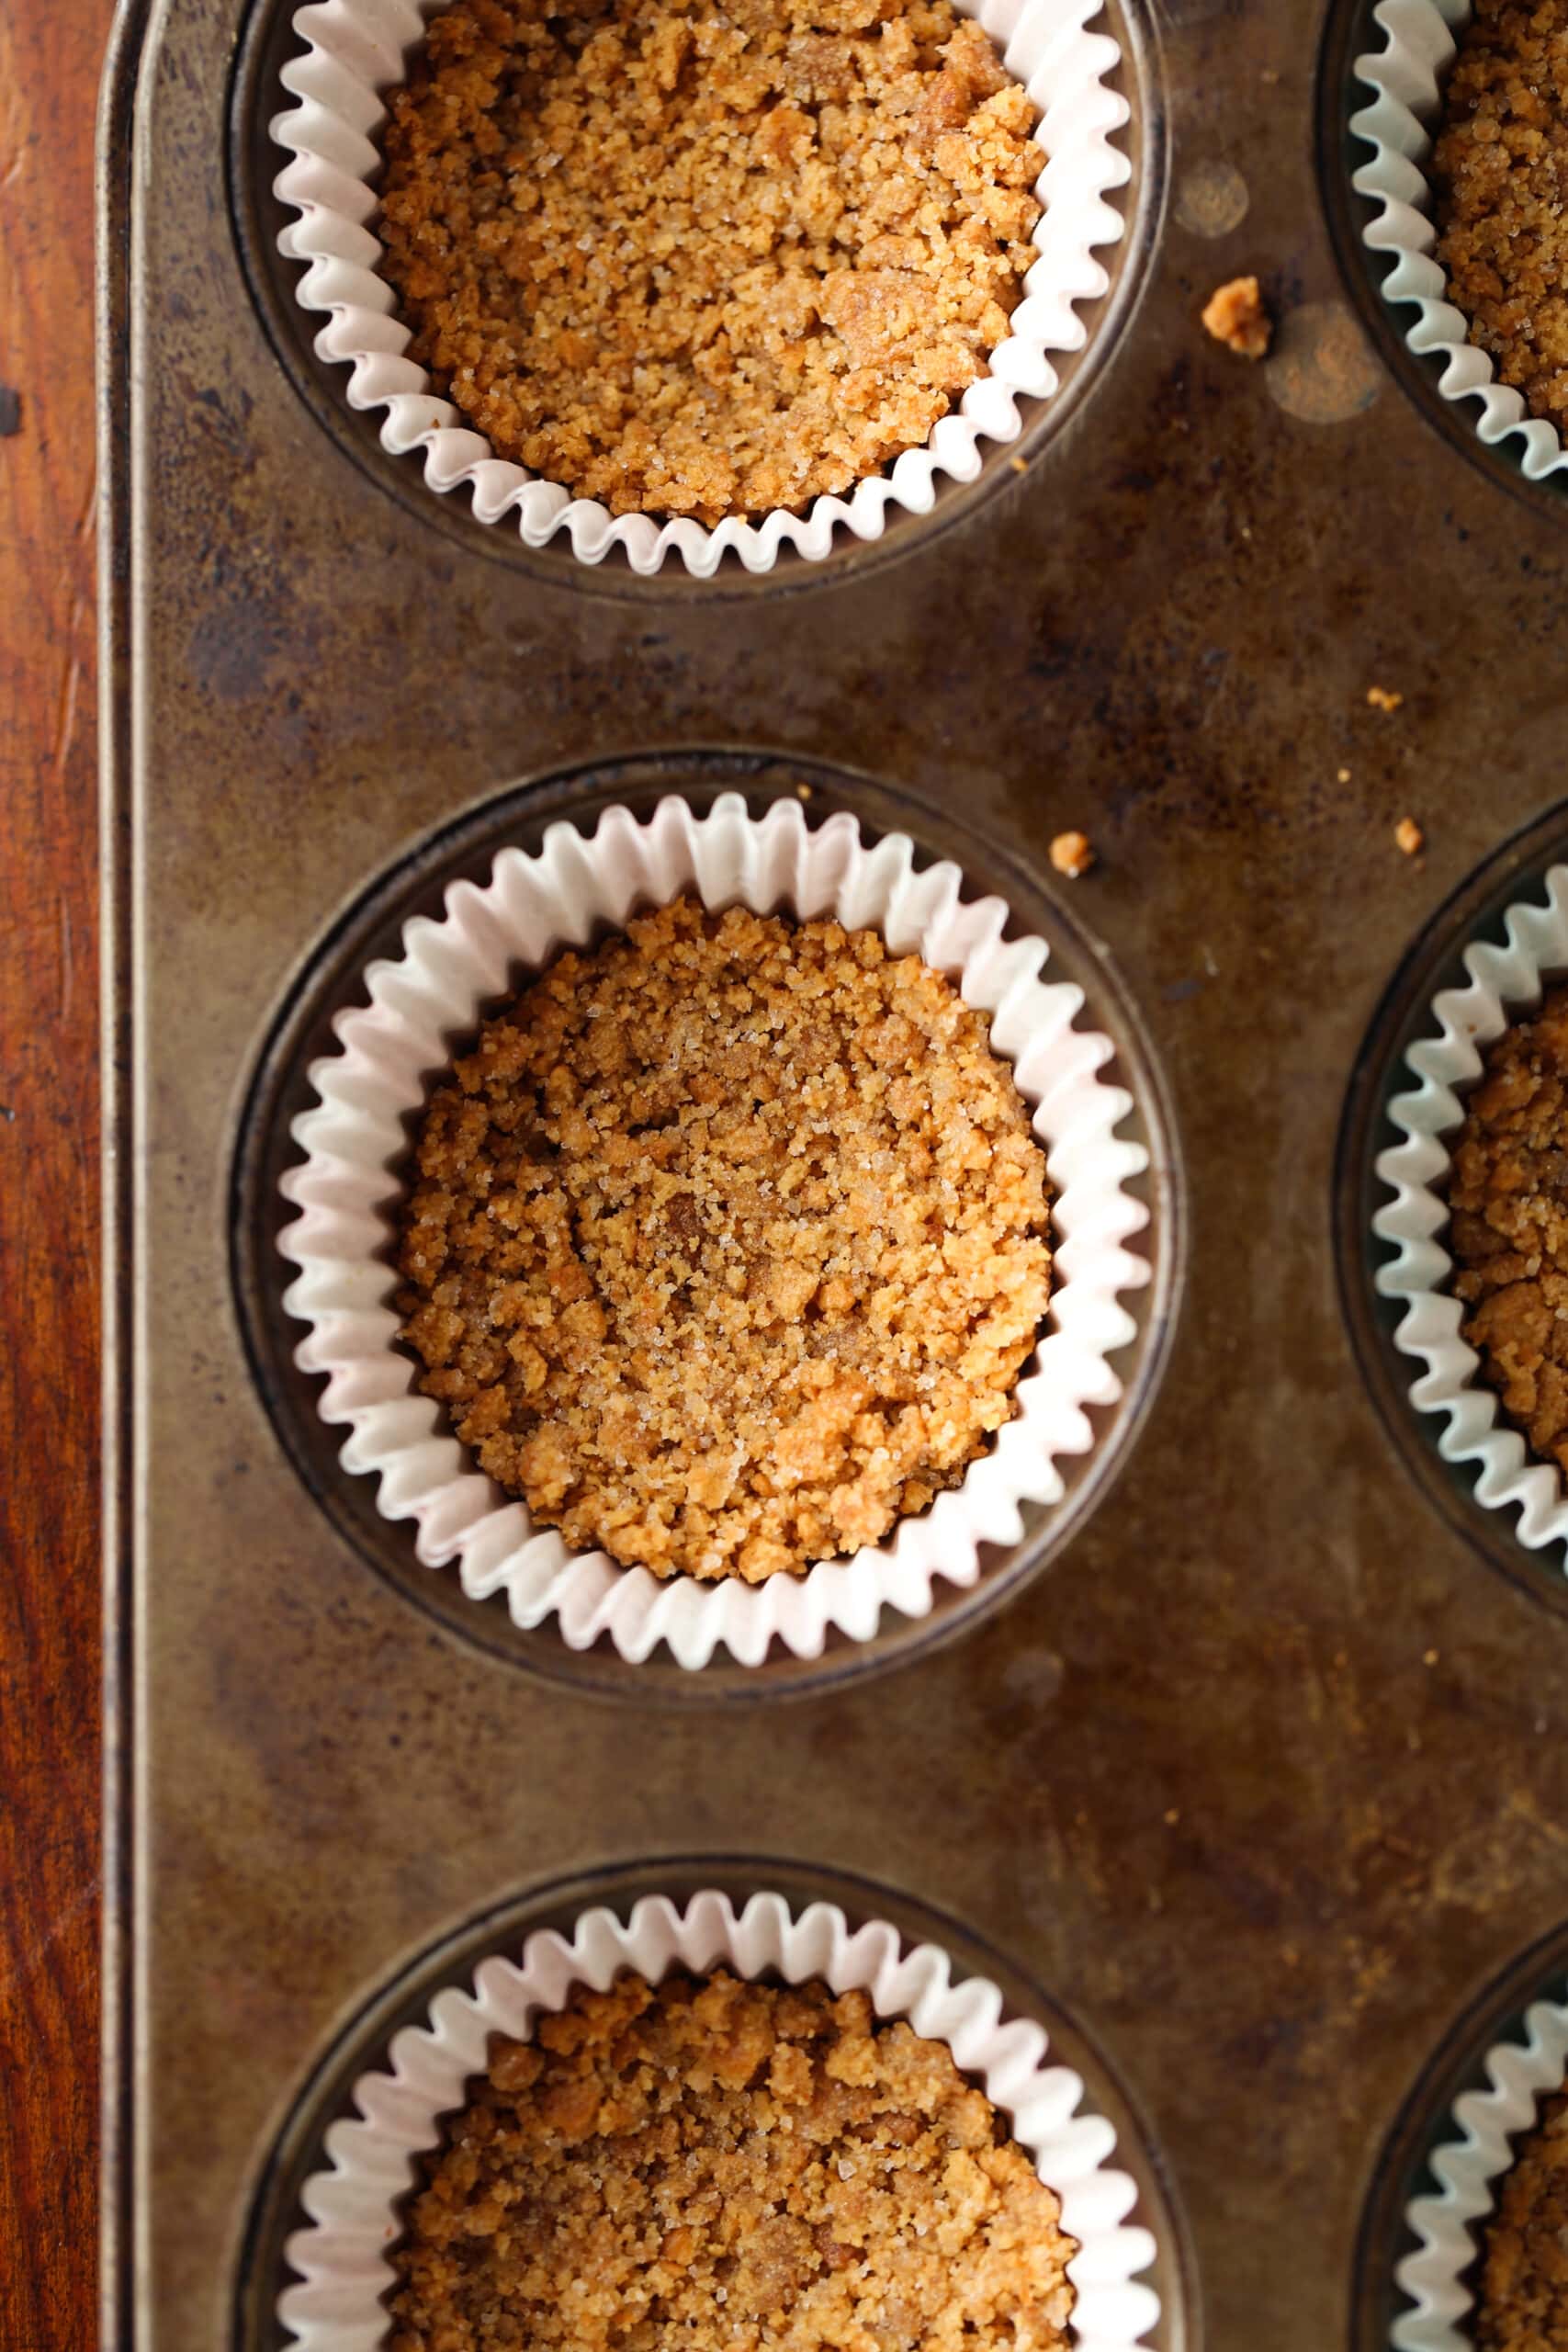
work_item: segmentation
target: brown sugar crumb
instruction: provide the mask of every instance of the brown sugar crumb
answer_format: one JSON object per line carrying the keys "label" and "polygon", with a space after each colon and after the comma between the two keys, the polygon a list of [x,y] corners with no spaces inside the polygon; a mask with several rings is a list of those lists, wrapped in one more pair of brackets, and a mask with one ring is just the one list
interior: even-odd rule
{"label": "brown sugar crumb", "polygon": [[1077,2247],[1060,2229],[1060,2205],[987,2098],[964,2081],[946,2046],[875,2019],[864,1994],[745,1984],[720,1971],[705,1979],[623,1977],[605,1994],[581,1990],[525,2043],[496,2040],[487,2071],[424,2165],[393,2263],[390,2352],[656,2352],[676,2343],[694,2352],[820,2352],[823,2346],[928,2346],[934,2352],[1066,2352],[1075,2296],[1065,2269]]}
{"label": "brown sugar crumb", "polygon": [[1486,2229],[1474,2324],[1474,2341],[1480,2352],[1560,2352],[1568,2340],[1568,2091],[1560,2091],[1543,2103],[1536,2125],[1523,2141],[1503,2182],[1494,2219]]}
{"label": "brown sugar crumb", "polygon": [[1070,878],[1079,878],[1089,871],[1096,861],[1096,854],[1087,835],[1080,831],[1068,831],[1055,835],[1050,845],[1049,855],[1054,869]]}
{"label": "brown sugar crumb", "polygon": [[1399,820],[1394,829],[1395,844],[1406,856],[1415,856],[1423,849],[1425,837],[1422,828],[1413,818],[1406,816]]}
{"label": "brown sugar crumb", "polygon": [[987,1021],[917,956],[892,957],[876,933],[732,910],[715,917],[685,899],[638,919],[592,954],[566,953],[486,1027],[427,1109],[400,1253],[405,1338],[427,1366],[421,1387],[442,1401],[484,1469],[572,1544],[664,1575],[761,1578],[874,1543],[953,1485],[1013,1411],[1012,1391],[1047,1308],[1050,1261],[1045,1162],[1009,1068],[990,1050]]}
{"label": "brown sugar crumb", "polygon": [[583,0],[557,12],[543,0],[457,0],[434,21],[406,85],[390,97],[380,229],[387,273],[413,335],[410,353],[502,456],[614,510],[716,520],[843,492],[927,437],[1005,337],[1041,215],[1035,108],[981,28],[943,0]]}
{"label": "brown sugar crumb", "polygon": [[1568,177],[1568,0],[1476,0],[1473,15],[1459,37],[1459,53],[1447,83],[1444,122],[1430,160],[1438,232],[1436,254],[1448,277],[1450,298],[1469,321],[1469,340],[1491,356],[1499,381],[1521,392],[1531,415],[1568,422],[1568,220],[1562,207]]}
{"label": "brown sugar crumb", "polygon": [[1511,1026],[1486,1052],[1483,1079],[1470,1099],[1453,1158],[1450,1249],[1458,1266],[1454,1290],[1469,1309],[1463,1335],[1482,1358],[1483,1377],[1501,1393],[1505,1412],[1524,1431],[1534,1453],[1568,1471],[1568,989],[1549,993],[1538,1013]]}
{"label": "brown sugar crumb", "polygon": [[1375,684],[1368,688],[1366,699],[1369,706],[1386,714],[1393,714],[1403,706],[1404,696],[1401,692]]}
{"label": "brown sugar crumb", "polygon": [[1240,356],[1255,361],[1263,358],[1269,347],[1273,327],[1255,275],[1235,278],[1218,288],[1202,311],[1201,322],[1210,335]]}

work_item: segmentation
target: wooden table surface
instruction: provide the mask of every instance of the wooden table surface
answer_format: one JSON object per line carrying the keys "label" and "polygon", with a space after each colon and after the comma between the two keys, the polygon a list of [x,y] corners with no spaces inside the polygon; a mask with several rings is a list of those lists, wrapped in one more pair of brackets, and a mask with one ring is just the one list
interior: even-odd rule
{"label": "wooden table surface", "polygon": [[6,2352],[87,2352],[97,2340],[96,2225],[99,1756],[97,1055],[94,404],[92,368],[92,131],[109,0],[7,1],[0,14],[0,2346]]}

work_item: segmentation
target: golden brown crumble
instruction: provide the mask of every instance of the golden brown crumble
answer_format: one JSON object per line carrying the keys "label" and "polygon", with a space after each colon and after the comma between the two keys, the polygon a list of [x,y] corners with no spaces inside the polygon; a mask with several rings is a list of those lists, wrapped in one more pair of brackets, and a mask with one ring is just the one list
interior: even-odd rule
{"label": "golden brown crumble", "polygon": [[1066,2352],[1074,2293],[1065,2270],[1077,2246],[1060,2229],[1060,2206],[984,2095],[965,2083],[946,2046],[874,2018],[865,1994],[746,1984],[719,1970],[707,1979],[622,1977],[606,1994],[581,1990],[525,2043],[501,2040],[424,2171],[394,2264],[392,2352],[660,2352],[677,2343],[694,2352],[864,2352],[919,2345],[931,2352]]}
{"label": "golden brown crumble", "polygon": [[1036,1340],[1050,1289],[1045,1162],[1009,1068],[990,1050],[987,1021],[917,956],[890,957],[877,933],[731,910],[716,918],[685,899],[638,919],[592,954],[566,953],[484,1030],[426,1111],[400,1256],[406,1337],[427,1367],[421,1386],[441,1401],[486,1470],[570,1543],[665,1575],[761,1578],[873,1543],[953,1484],[1012,1410],[1012,1387]]}
{"label": "golden brown crumble", "polygon": [[1474,2326],[1477,2352],[1562,2352],[1568,2340],[1568,2092],[1559,2092],[1544,2102],[1534,2128],[1520,2144],[1514,2162],[1503,2182],[1495,2217],[1483,2232],[1483,2254]]}
{"label": "golden brown crumble", "polygon": [[614,510],[716,520],[840,493],[926,438],[1005,337],[1042,209],[1032,187],[1043,164],[1031,102],[979,27],[940,0],[585,0],[558,12],[542,0],[457,0],[434,20],[405,86],[391,96],[380,230],[387,274],[414,335],[410,352],[502,456]]}
{"label": "golden brown crumble", "polygon": [[1079,830],[1061,832],[1051,841],[1049,854],[1053,868],[1069,878],[1079,878],[1089,871],[1096,861],[1096,854],[1087,835]]}
{"label": "golden brown crumble", "polygon": [[1393,714],[1403,706],[1404,696],[1402,692],[1373,684],[1367,690],[1366,699],[1369,706],[1386,714]]}
{"label": "golden brown crumble", "polygon": [[1483,1079],[1471,1098],[1454,1154],[1450,1196],[1452,1252],[1458,1267],[1455,1290],[1469,1309],[1463,1334],[1482,1357],[1483,1377],[1501,1393],[1505,1412],[1524,1430],[1534,1452],[1568,1470],[1568,989],[1549,993],[1537,1013],[1514,1024],[1486,1051]]}
{"label": "golden brown crumble", "polygon": [[1248,275],[1229,281],[1215,290],[1201,313],[1201,322],[1210,335],[1238,355],[1253,360],[1261,359],[1269,350],[1272,332],[1271,320],[1262,300],[1258,278]]}
{"label": "golden brown crumble", "polygon": [[1394,829],[1396,845],[1407,856],[1416,856],[1424,846],[1425,837],[1421,826],[1413,817],[1406,816],[1399,820]]}
{"label": "golden brown crumble", "polygon": [[1459,37],[1459,54],[1447,83],[1444,120],[1430,162],[1438,231],[1436,255],[1447,275],[1450,298],[1469,321],[1469,339],[1491,356],[1499,380],[1521,392],[1530,413],[1562,424],[1568,417],[1568,0],[1476,0],[1473,16]]}

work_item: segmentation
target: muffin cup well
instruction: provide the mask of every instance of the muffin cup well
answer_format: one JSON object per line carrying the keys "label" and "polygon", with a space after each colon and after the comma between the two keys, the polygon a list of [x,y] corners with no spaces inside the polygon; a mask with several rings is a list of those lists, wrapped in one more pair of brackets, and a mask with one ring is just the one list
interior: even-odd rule
{"label": "muffin cup well", "polygon": [[1542,1998],[1530,2006],[1522,2021],[1523,2041],[1513,2035],[1492,2045],[1483,2061],[1488,2088],[1465,2090],[1454,2103],[1444,2137],[1428,2160],[1438,2188],[1412,2199],[1405,2217],[1420,2245],[1398,2265],[1396,2280],[1410,2302],[1392,2327],[1391,2341],[1397,2352],[1471,2352],[1472,2338],[1465,2324],[1476,2300],[1465,2278],[1480,2250],[1476,2226],[1494,2211],[1498,2185],[1514,2162],[1513,2141],[1534,2125],[1540,2099],[1562,2087],[1568,2071],[1568,2006]]}
{"label": "muffin cup well", "polygon": [[439,2144],[441,2118],[461,2106],[467,2083],[484,2068],[492,2034],[527,2040],[541,2015],[559,2010],[579,1984],[604,1990],[626,1969],[657,1983],[676,1967],[701,1974],[723,1964],[743,1978],[823,1979],[834,1994],[863,1989],[880,2019],[907,2018],[918,2034],[947,2044],[960,2070],[977,2080],[1062,2205],[1062,2226],[1079,2245],[1067,2272],[1077,2294],[1073,2324],[1081,2352],[1134,2352],[1158,2319],[1158,2299],[1136,2276],[1155,2259],[1153,2236],[1127,2220],[1137,2197],[1133,2179],[1111,2165],[1116,2132],[1106,2118],[1079,2111],[1085,2086],[1074,2071],[1049,2064],[1046,2032],[1030,2018],[1004,2018],[1001,1992],[983,1977],[953,1981],[950,1957],[936,1944],[905,1945],[894,1926],[875,1919],[852,1930],[837,1905],[817,1901],[795,1915],[781,1894],[758,1893],[738,1912],[726,1894],[705,1889],[682,1909],[663,1894],[643,1897],[624,1921],[607,1907],[583,1912],[568,1938],[549,1928],[530,1935],[517,1962],[497,1954],[480,1963],[468,1988],[448,1987],[432,2003],[425,2024],[407,2027],[391,2040],[389,2065],[362,2075],[352,2092],[355,2115],[334,2123],[324,2136],[328,2166],[307,2180],[300,2198],[310,2222],[289,2238],[286,2257],[299,2279],[281,2295],[277,2313],[291,2340],[308,2352],[372,2352],[386,2340],[385,2294],[394,2280],[386,2254],[399,2234],[399,2203],[417,2180],[416,2157]]}
{"label": "muffin cup well", "polygon": [[1017,397],[1048,398],[1059,382],[1051,355],[1078,351],[1088,335],[1075,306],[1103,295],[1110,282],[1095,251],[1121,239],[1124,221],[1109,198],[1130,179],[1130,163],[1112,137],[1128,121],[1128,104],[1108,83],[1122,53],[1114,40],[1089,29],[1103,0],[954,0],[990,34],[1040,112],[1035,136],[1045,158],[1035,189],[1044,206],[1022,299],[984,375],[935,426],[923,447],[905,451],[885,473],[861,481],[846,497],[820,495],[803,517],[777,509],[755,521],[731,516],[710,529],[689,518],[622,517],[498,456],[406,355],[411,332],[394,316],[395,296],[378,271],[376,137],[386,119],[384,95],[403,81],[412,54],[446,0],[321,0],[298,10],[292,22],[306,52],[283,68],[282,82],[299,103],[272,120],[273,140],[290,153],[274,191],[298,216],[278,235],[284,255],[307,265],[296,290],[305,311],[327,315],[314,341],[318,357],[351,367],[347,397],[354,409],[381,411],[380,442],[391,454],[423,453],[426,484],[438,493],[468,487],[476,519],[492,525],[513,514],[525,544],[537,549],[562,536],[577,560],[594,566],[618,547],[634,572],[650,576],[673,556],[696,578],[710,579],[729,549],[751,573],[769,572],[784,548],[815,563],[829,557],[840,526],[864,542],[883,536],[889,504],[919,515],[931,511],[939,476],[971,483],[982,470],[982,442],[1009,445],[1024,430]]}
{"label": "muffin cup well", "polygon": [[1373,1216],[1373,1233],[1397,1253],[1374,1277],[1379,1295],[1404,1307],[1393,1336],[1398,1349],[1424,1367],[1409,1387],[1416,1411],[1446,1417],[1438,1452],[1450,1464],[1475,1466],[1475,1499],[1487,1509],[1518,1510],[1517,1538],[1529,1550],[1568,1542],[1568,1498],[1560,1471],[1531,1453],[1522,1434],[1504,1422],[1498,1397],[1479,1377],[1481,1360],[1461,1336],[1464,1308],[1450,1288],[1453,1263],[1438,1238],[1450,1215],[1445,1195],[1451,1162],[1448,1141],[1463,1121],[1462,1093],[1483,1075],[1483,1049],[1541,1000],[1547,976],[1568,970],[1568,865],[1557,865],[1545,875],[1546,903],[1517,901],[1506,910],[1504,944],[1472,941],[1462,955],[1469,985],[1438,990],[1431,1004],[1428,1030],[1409,1046],[1404,1059],[1417,1084],[1391,1097],[1387,1115],[1403,1138],[1378,1154],[1375,1172],[1393,1195]]}
{"label": "muffin cup well", "polygon": [[[913,1619],[930,1612],[939,1577],[964,1588],[980,1578],[982,1546],[1019,1541],[1021,1504],[1060,1499],[1059,1457],[1087,1453],[1095,1440],[1088,1408],[1117,1401],[1122,1385],[1109,1360],[1137,1329],[1118,1295],[1149,1281],[1149,1264],[1127,1246],[1147,1221],[1147,1208],[1125,1187],[1147,1164],[1144,1146],[1116,1136],[1132,1097],[1100,1075],[1114,1048],[1105,1035],[1076,1028],[1082,989],[1039,977],[1050,952],[1040,937],[1006,938],[1010,910],[997,897],[964,901],[961,869],[946,860],[917,871],[914,842],[895,832],[868,846],[846,811],[809,827],[798,799],[780,798],[753,819],[739,794],[723,793],[704,817],[671,795],[640,823],[622,806],[605,810],[591,836],[562,820],[547,827],[537,855],[502,849],[485,888],[462,881],[446,894],[443,919],[410,921],[400,956],[371,964],[364,978],[369,1002],[334,1019],[340,1050],[310,1066],[318,1103],[292,1125],[305,1159],[282,1182],[299,1215],[279,1234],[279,1250],[299,1269],[283,1303],[311,1329],[295,1352],[301,1370],[328,1377],[318,1408],[328,1423],[347,1425],[344,1466],[378,1476],[380,1513],[416,1521],[418,1557],[432,1567],[454,1561],[471,1599],[504,1593],[515,1623],[530,1629],[554,1618],[568,1646],[584,1650],[603,1634],[633,1664],[664,1642],[681,1667],[699,1668],[722,1646],[742,1666],[761,1666],[775,1638],[798,1658],[818,1657],[831,1633],[868,1641],[886,1607]],[[425,1103],[429,1080],[516,974],[686,891],[715,911],[731,904],[877,929],[895,954],[918,952],[989,1016],[993,1048],[1009,1061],[1045,1151],[1053,1189],[1054,1281],[1046,1331],[1015,1387],[1016,1412],[963,1480],[881,1544],[758,1583],[656,1577],[596,1553],[575,1553],[478,1470],[434,1401],[417,1393],[413,1359],[400,1347],[389,1253],[410,1120]]]}
{"label": "muffin cup well", "polygon": [[1349,130],[1373,152],[1353,174],[1351,187],[1379,206],[1360,233],[1370,252],[1393,258],[1381,289],[1385,302],[1415,308],[1404,339],[1414,355],[1443,362],[1435,388],[1446,402],[1474,401],[1473,429],[1487,447],[1515,440],[1514,455],[1525,478],[1535,481],[1568,468],[1568,451],[1551,423],[1529,417],[1523,395],[1498,381],[1491,356],[1469,340],[1469,321],[1450,299],[1446,275],[1433,254],[1437,239],[1433,191],[1424,173],[1442,108],[1441,78],[1456,54],[1456,36],[1472,19],[1472,0],[1380,0],[1373,13],[1383,45],[1355,59],[1355,76],[1375,93],[1373,101],[1350,116]]}

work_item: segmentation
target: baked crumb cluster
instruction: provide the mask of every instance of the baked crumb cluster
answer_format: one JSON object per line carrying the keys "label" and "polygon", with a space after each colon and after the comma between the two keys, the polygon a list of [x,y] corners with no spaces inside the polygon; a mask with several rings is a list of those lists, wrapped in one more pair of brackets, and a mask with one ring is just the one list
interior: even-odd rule
{"label": "baked crumb cluster", "polygon": [[1486,2230],[1474,2324],[1477,2352],[1560,2352],[1568,2340],[1568,2092],[1560,2092],[1542,2104],[1536,2126],[1520,2144],[1515,2162],[1503,2182],[1495,2217]]}
{"label": "baked crumb cluster", "polygon": [[1070,830],[1055,835],[1049,846],[1049,855],[1054,869],[1070,879],[1082,878],[1096,864],[1096,854],[1088,836],[1080,830]]}
{"label": "baked crumb cluster", "polygon": [[1459,36],[1459,54],[1447,84],[1444,121],[1431,158],[1438,231],[1437,257],[1447,274],[1451,300],[1469,320],[1470,340],[1491,355],[1499,380],[1521,392],[1532,415],[1568,421],[1568,0],[1475,0],[1473,17]]}
{"label": "baked crumb cluster", "polygon": [[380,229],[387,272],[413,334],[411,353],[502,456],[612,509],[716,520],[842,492],[925,438],[1005,336],[1042,209],[1032,190],[1045,159],[1032,136],[1035,111],[980,28],[943,0],[456,0],[433,24],[407,85],[390,97]]}
{"label": "baked crumb cluster", "polygon": [[1468,1308],[1463,1334],[1482,1357],[1483,1374],[1537,1453],[1568,1469],[1568,989],[1548,993],[1538,1013],[1511,1026],[1487,1052],[1483,1080],[1471,1098],[1453,1158],[1450,1247],[1457,1268],[1454,1288]]}
{"label": "baked crumb cluster", "polygon": [[926,2352],[1065,2352],[1074,2295],[1065,2269],[1077,2246],[1059,2228],[1060,2206],[986,2098],[964,2083],[945,2046],[874,2019],[865,1995],[742,1983],[721,1971],[704,1980],[622,1978],[605,1994],[580,1990],[565,2011],[541,2018],[535,2041],[494,2044],[488,2072],[431,2158],[394,2261],[391,2352],[662,2352],[676,2343],[694,2352],[870,2352],[919,2346]]}
{"label": "baked crumb cluster", "polygon": [[1011,1392],[1046,1311],[1050,1265],[1045,1164],[1010,1069],[990,1049],[986,1021],[918,956],[890,957],[877,933],[731,910],[716,918],[685,899],[639,919],[592,954],[566,953],[496,1019],[428,1105],[400,1248],[405,1336],[427,1368],[423,1380],[489,1473],[570,1543],[665,1575],[762,1578],[870,1544],[953,1484],[1012,1411]]}
{"label": "baked crumb cluster", "polygon": [[1201,312],[1201,322],[1210,336],[1241,356],[1258,361],[1267,355],[1272,337],[1272,323],[1256,276],[1246,276],[1231,280],[1217,288]]}

